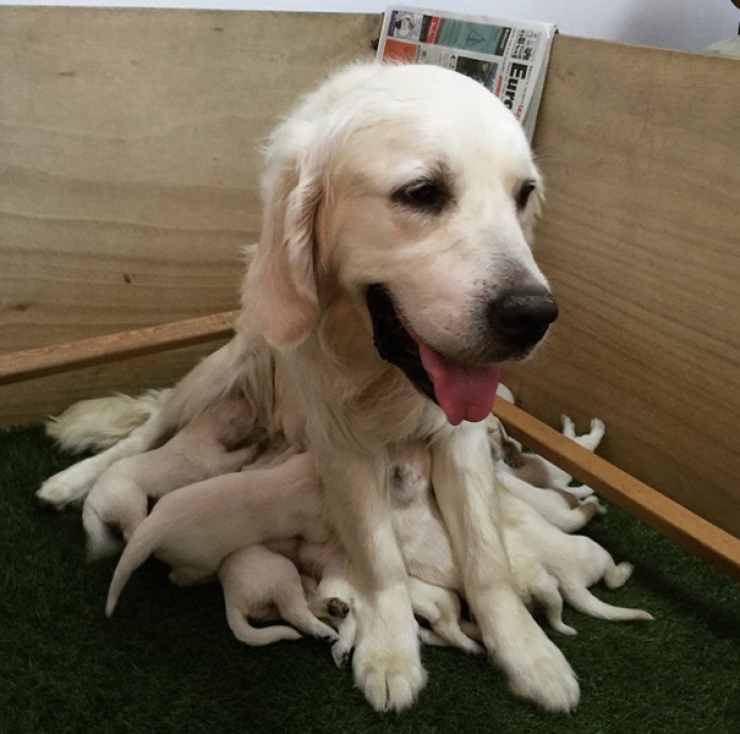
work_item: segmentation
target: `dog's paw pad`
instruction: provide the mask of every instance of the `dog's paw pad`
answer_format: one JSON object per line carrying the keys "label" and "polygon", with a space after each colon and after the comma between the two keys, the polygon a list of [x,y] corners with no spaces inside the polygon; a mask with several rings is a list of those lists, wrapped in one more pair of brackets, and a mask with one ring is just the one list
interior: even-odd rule
{"label": "dog's paw pad", "polygon": [[348,604],[340,598],[332,597],[327,602],[327,613],[333,617],[344,618],[350,613],[350,608]]}
{"label": "dog's paw pad", "polygon": [[345,667],[351,655],[351,650],[346,648],[342,643],[338,641],[332,647],[331,652],[334,663],[340,669]]}

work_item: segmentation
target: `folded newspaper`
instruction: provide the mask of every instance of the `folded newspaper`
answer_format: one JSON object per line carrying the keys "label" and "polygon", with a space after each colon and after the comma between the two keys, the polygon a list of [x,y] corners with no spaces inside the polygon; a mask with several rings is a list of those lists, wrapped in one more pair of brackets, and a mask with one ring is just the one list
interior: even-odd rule
{"label": "folded newspaper", "polygon": [[503,101],[519,120],[531,142],[534,131],[548,66],[553,36],[557,31],[555,24],[464,15],[421,8],[394,5],[387,9],[377,55],[379,59],[421,64],[433,64],[451,68],[477,80]]}

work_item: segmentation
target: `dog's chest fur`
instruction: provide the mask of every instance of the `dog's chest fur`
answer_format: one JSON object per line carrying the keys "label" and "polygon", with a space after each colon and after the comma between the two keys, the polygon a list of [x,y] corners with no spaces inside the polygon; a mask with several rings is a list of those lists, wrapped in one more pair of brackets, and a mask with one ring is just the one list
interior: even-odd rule
{"label": "dog's chest fur", "polygon": [[433,403],[417,392],[402,372],[381,359],[373,346],[371,332],[359,309],[347,299],[340,299],[326,309],[317,327],[299,346],[278,355],[276,368],[283,379],[289,381],[301,397],[306,418],[307,439],[310,444],[312,431],[330,429],[333,442],[340,440],[349,445],[371,448],[401,440],[429,435],[438,422],[443,422],[443,416]]}

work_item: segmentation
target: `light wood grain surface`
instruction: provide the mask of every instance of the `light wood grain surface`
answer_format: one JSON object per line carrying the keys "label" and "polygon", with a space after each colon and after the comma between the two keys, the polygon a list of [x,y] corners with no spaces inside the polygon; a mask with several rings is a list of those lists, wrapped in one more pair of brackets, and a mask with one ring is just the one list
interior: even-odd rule
{"label": "light wood grain surface", "polygon": [[[331,69],[348,60],[367,56],[380,25],[378,16],[63,8],[0,8],[0,352],[22,350],[234,309],[241,272],[239,248],[256,238],[260,223],[258,143],[298,96]],[[550,338],[531,362],[508,369],[506,378],[527,411],[555,426],[562,411],[572,414],[584,429],[590,416],[602,418],[609,428],[602,452],[610,461],[728,530],[740,536],[740,450],[736,427],[740,410],[740,206],[740,61],[558,36],[556,40],[535,143],[548,184],[548,203],[539,232],[537,256],[552,282],[563,313]],[[172,382],[207,348],[195,348],[0,388],[0,421],[6,424],[44,415],[85,396]]]}
{"label": "light wood grain surface", "polygon": [[535,143],[548,184],[548,203],[538,234],[537,255],[554,288],[563,313],[547,342],[533,361],[509,370],[506,378],[526,410],[556,426],[563,411],[579,419],[581,429],[593,415],[607,422],[604,457],[740,537],[740,526],[740,238],[740,62],[736,60],[560,37],[556,41]]}
{"label": "light wood grain surface", "polygon": [[[240,247],[255,240],[261,224],[258,146],[277,121],[301,95],[338,64],[372,55],[371,42],[379,34],[379,16],[74,8],[0,8],[0,352],[24,350],[237,308],[241,274]],[[71,375],[0,390],[0,425],[36,418],[84,396],[87,387],[103,393],[117,388],[118,370],[105,367],[90,384]],[[153,359],[151,380],[166,383],[181,375],[182,360]]]}

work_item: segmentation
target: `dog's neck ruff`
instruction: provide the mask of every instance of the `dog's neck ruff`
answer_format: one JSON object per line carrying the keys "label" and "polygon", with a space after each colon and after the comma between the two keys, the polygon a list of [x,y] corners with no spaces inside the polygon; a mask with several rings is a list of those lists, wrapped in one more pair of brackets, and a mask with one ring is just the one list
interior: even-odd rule
{"label": "dog's neck ruff", "polygon": [[498,365],[471,366],[446,358],[421,341],[417,335],[403,324],[387,291],[382,285],[373,284],[368,287],[366,299],[373,326],[373,341],[378,354],[386,361],[401,369],[418,391],[439,405],[452,425],[458,425],[464,421],[477,422],[484,420],[491,412],[500,377],[500,369]]}

